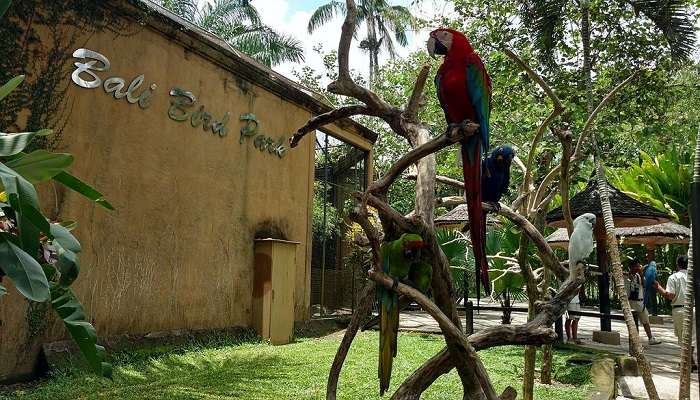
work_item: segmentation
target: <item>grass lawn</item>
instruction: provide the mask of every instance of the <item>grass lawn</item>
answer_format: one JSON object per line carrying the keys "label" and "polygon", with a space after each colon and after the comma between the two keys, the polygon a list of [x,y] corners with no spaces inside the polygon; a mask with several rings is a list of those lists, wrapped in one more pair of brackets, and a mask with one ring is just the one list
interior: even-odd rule
{"label": "grass lawn", "polygon": [[[116,400],[143,399],[324,399],[328,371],[341,337],[337,334],[318,339],[303,338],[290,345],[274,347],[258,341],[229,338],[218,338],[209,342],[172,348],[158,348],[115,355],[114,381],[103,379],[75,370],[62,372],[32,387],[10,392],[0,390],[0,399],[112,399]],[[377,358],[378,336],[375,331],[358,334],[351,350],[340,380],[339,399],[378,399]],[[536,385],[535,399],[583,399],[590,383],[589,367],[568,365],[564,362],[578,351],[571,349],[557,349],[555,353],[554,376],[559,383],[553,386]],[[395,389],[410,372],[442,347],[444,342],[441,336],[401,333],[399,337],[399,353],[395,361],[391,389]],[[508,346],[479,352],[498,392],[510,385],[521,391],[523,348]],[[460,381],[454,371],[439,379],[422,398],[429,399],[461,398]]]}

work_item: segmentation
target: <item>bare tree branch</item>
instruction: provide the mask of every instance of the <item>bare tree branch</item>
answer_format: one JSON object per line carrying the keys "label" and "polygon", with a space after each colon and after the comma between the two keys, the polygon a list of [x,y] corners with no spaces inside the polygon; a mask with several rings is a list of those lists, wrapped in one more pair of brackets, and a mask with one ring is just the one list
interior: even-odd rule
{"label": "bare tree branch", "polygon": [[612,98],[636,78],[637,76],[642,70],[637,70],[607,94],[589,116],[584,126],[581,134],[576,145],[575,150],[573,155],[574,159],[578,159],[582,151],[583,144],[590,134],[594,122],[597,116],[600,112],[609,102]]}
{"label": "bare tree branch", "polygon": [[532,79],[540,86],[552,101],[554,105],[554,110],[561,110],[563,113],[564,107],[559,98],[551,88],[538,73],[537,73],[515,53],[511,50],[507,48],[502,48],[502,51],[519,65],[528,75]]}
{"label": "bare tree branch", "polygon": [[419,73],[410,98],[405,110],[404,115],[405,119],[409,121],[416,121],[421,102],[423,95],[424,89],[430,69],[430,65],[426,63],[421,69]]}
{"label": "bare tree branch", "polygon": [[390,186],[400,175],[404,171],[419,160],[424,157],[434,153],[463,139],[464,137],[473,135],[478,129],[478,124],[468,123],[464,129],[450,129],[441,135],[414,149],[404,155],[396,162],[392,166],[385,176],[373,183],[368,189],[368,193],[385,194]]}
{"label": "bare tree branch", "polygon": [[[436,177],[436,182],[448,185],[460,189],[464,190],[464,183],[456,179],[444,176],[438,175]],[[405,178],[409,180],[416,180],[417,176],[415,173],[405,175]]]}
{"label": "bare tree branch", "polygon": [[349,325],[346,330],[341,343],[336,353],[328,378],[326,400],[335,400],[337,397],[337,389],[339,376],[351,345],[357,333],[363,318],[369,314],[373,303],[375,292],[375,283],[369,280],[361,292],[359,304],[357,308],[354,312]]}
{"label": "bare tree branch", "polygon": [[[593,111],[585,124],[570,161],[571,165],[585,158],[582,148],[584,142],[590,135],[591,129],[596,117],[604,107],[608,104],[610,100],[633,80],[637,76],[640,71],[633,72],[629,77],[619,84],[608,93]],[[539,186],[533,204],[537,204],[541,202],[545,192],[549,186],[561,170],[561,164],[556,166],[544,177]]]}
{"label": "bare tree branch", "polygon": [[541,123],[531,143],[530,150],[528,156],[527,163],[524,169],[524,177],[520,192],[526,199],[528,195],[532,190],[534,185],[532,181],[533,177],[532,172],[535,154],[539,144],[542,139],[547,128],[556,118],[564,112],[564,106],[556,94],[540,75],[536,72],[516,54],[511,49],[503,48],[502,51],[519,65],[521,69],[525,71],[543,90],[553,102],[553,109],[549,116]]}
{"label": "bare tree branch", "polygon": [[296,147],[301,139],[307,134],[316,130],[324,126],[335,122],[342,119],[357,115],[376,115],[376,113],[365,105],[352,105],[338,108],[310,119],[305,125],[298,129],[298,130],[289,140],[289,144],[291,148]]}

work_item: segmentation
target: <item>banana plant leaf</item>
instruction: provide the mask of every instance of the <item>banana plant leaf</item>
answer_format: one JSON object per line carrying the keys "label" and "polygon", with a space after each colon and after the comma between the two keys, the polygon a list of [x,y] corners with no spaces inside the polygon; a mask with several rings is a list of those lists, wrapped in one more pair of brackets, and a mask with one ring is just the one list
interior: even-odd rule
{"label": "banana plant leaf", "polygon": [[97,374],[111,379],[112,373],[112,365],[104,361],[106,353],[104,347],[97,344],[97,336],[95,328],[88,321],[83,307],[71,289],[60,285],[52,284],[51,291],[51,305],[63,321],[67,329],[77,344],[92,370]]}
{"label": "banana plant leaf", "polygon": [[66,287],[70,286],[77,278],[80,270],[77,253],[79,253],[81,249],[80,243],[77,240],[67,229],[59,224],[52,224],[51,229],[54,236],[52,243],[56,250],[58,258],[56,266],[61,273],[59,281],[59,285]]}
{"label": "banana plant leaf", "polygon": [[50,231],[50,225],[46,219],[39,210],[38,195],[33,185],[16,172],[0,162],[0,180],[8,197],[9,203],[14,211],[20,233],[20,241],[22,249],[31,254],[38,254],[39,246],[39,232],[43,233],[51,239],[53,236]]}
{"label": "banana plant leaf", "polygon": [[[25,77],[24,75],[20,75],[13,78],[2,86],[0,88],[0,100],[4,99],[8,95],[17,87],[24,81]],[[9,2],[5,5],[0,1],[0,18],[9,6]]]}
{"label": "banana plant leaf", "polygon": [[43,150],[38,150],[13,159],[6,162],[6,165],[21,175],[28,181],[33,184],[45,181],[50,179],[62,172],[73,163],[74,158],[71,154],[59,153],[53,153]]}
{"label": "banana plant leaf", "polygon": [[95,202],[99,205],[109,210],[114,210],[114,207],[105,199],[103,194],[69,173],[65,171],[63,171],[54,176],[53,179],[58,182]]}
{"label": "banana plant leaf", "polygon": [[24,296],[32,301],[41,302],[47,301],[50,297],[49,290],[49,284],[45,274],[40,264],[33,257],[9,240],[8,235],[3,235],[0,239],[0,261],[3,271],[13,282],[18,291]]}

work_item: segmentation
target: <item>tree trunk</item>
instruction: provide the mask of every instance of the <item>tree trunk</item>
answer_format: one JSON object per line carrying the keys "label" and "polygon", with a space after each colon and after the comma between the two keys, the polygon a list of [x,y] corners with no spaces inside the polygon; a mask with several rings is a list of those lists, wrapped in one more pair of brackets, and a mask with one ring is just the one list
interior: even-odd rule
{"label": "tree trunk", "polygon": [[[527,252],[530,242],[526,235],[522,231],[519,245],[518,260],[525,283],[528,297],[528,322],[534,318],[535,314],[535,302],[539,299],[536,280],[529,264]],[[533,400],[534,394],[534,382],[536,359],[536,347],[531,345],[527,345],[524,354],[524,361],[523,384],[522,388],[524,400]]]}
{"label": "tree trunk", "polygon": [[369,15],[366,17],[368,33],[368,49],[370,61],[369,74],[369,79],[368,84],[369,90],[374,90],[374,81],[376,77],[376,71],[378,70],[378,66],[376,65],[377,59],[376,54],[379,50],[377,45],[376,24],[370,9]]}
{"label": "tree trunk", "polygon": [[594,134],[592,137],[595,149],[596,149],[594,158],[598,188],[603,216],[607,237],[607,249],[612,269],[616,292],[620,301],[622,310],[628,330],[629,338],[631,345],[631,355],[636,358],[648,395],[651,400],[658,400],[659,398],[652,377],[651,366],[645,356],[640,341],[639,334],[636,328],[625,287],[623,274],[618,247],[613,218],[607,187],[605,172],[602,165],[602,162],[597,154],[599,150],[596,138]]}
{"label": "tree trunk", "polygon": [[[679,400],[686,400],[690,399],[691,364],[692,356],[693,311],[694,301],[694,285],[693,268],[692,223],[691,224],[691,230],[690,245],[688,255],[688,261],[686,293],[684,307],[683,334],[681,340],[680,372],[679,395]],[[698,164],[700,161],[696,158],[694,163]]]}
{"label": "tree trunk", "polygon": [[540,382],[541,384],[552,385],[552,368],[553,348],[551,344],[547,344],[542,346],[542,362]]}
{"label": "tree trunk", "polygon": [[[693,237],[692,233],[695,222],[691,217],[691,232],[690,245],[688,257],[688,272],[687,270],[688,281],[686,287],[686,295],[684,307],[685,317],[683,323],[683,334],[681,346],[681,363],[680,370],[679,399],[684,400],[689,398],[690,394],[690,390],[692,351],[692,340],[695,282],[693,270],[694,265],[693,260]],[[700,184],[700,128],[696,140],[696,144],[693,173],[692,186]],[[692,207],[691,216],[697,219],[697,210],[696,210],[698,199],[693,195],[691,206]]]}

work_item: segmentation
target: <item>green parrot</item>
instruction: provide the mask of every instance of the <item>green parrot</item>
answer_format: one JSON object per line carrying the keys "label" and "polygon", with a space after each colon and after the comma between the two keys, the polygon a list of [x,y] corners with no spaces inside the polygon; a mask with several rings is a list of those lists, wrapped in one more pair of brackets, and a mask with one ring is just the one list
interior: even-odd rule
{"label": "green parrot", "polygon": [[[427,247],[420,235],[405,233],[399,239],[382,244],[381,253],[384,273],[393,278],[396,282],[408,279],[413,286],[425,293],[430,287],[432,279],[432,266],[420,260],[421,249]],[[397,352],[397,343],[399,316],[398,294],[379,285],[378,290],[378,296],[380,304],[380,340],[378,376],[380,380],[380,396],[384,394],[389,387],[393,360]]]}

